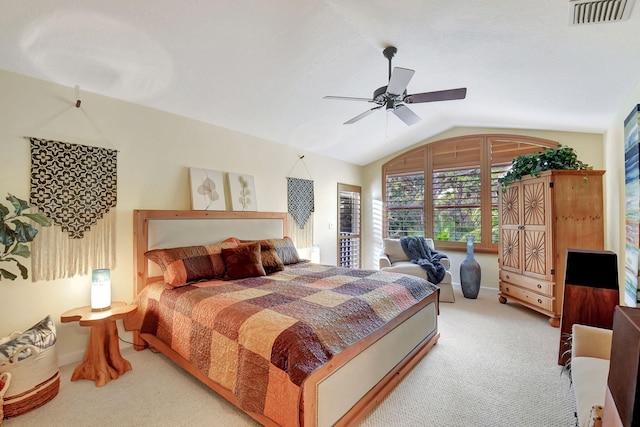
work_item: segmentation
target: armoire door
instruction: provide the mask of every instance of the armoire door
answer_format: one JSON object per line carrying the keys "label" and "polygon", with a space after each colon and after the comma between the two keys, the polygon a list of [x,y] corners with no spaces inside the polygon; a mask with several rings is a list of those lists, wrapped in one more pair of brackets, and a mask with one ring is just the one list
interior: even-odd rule
{"label": "armoire door", "polygon": [[521,252],[522,227],[521,210],[521,184],[518,183],[499,190],[499,210],[501,218],[500,226],[499,247],[499,269],[506,271],[510,271],[516,273],[522,273]]}
{"label": "armoire door", "polygon": [[542,280],[550,280],[553,259],[552,244],[551,214],[552,206],[550,194],[549,179],[546,177],[522,182],[522,247],[521,254],[522,274]]}

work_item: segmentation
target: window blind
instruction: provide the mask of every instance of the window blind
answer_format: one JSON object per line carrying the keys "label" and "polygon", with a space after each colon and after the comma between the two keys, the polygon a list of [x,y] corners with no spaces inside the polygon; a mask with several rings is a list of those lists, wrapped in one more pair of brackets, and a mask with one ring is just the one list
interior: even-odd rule
{"label": "window blind", "polygon": [[425,225],[424,224],[424,200],[425,178],[424,173],[418,173],[414,174],[408,174],[391,176],[387,176],[386,183],[386,204],[388,236],[392,238],[398,238],[404,236],[424,236]]}

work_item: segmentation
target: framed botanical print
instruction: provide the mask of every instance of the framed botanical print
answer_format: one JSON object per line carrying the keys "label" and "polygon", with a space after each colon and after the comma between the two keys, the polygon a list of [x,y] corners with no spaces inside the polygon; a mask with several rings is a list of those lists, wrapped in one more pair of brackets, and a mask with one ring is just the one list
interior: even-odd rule
{"label": "framed botanical print", "polygon": [[229,185],[232,210],[237,211],[257,211],[257,206],[256,193],[253,176],[245,174],[228,173]]}
{"label": "framed botanical print", "polygon": [[223,172],[192,167],[189,170],[190,174],[191,196],[191,206],[192,210],[226,210],[225,191],[223,176]]}

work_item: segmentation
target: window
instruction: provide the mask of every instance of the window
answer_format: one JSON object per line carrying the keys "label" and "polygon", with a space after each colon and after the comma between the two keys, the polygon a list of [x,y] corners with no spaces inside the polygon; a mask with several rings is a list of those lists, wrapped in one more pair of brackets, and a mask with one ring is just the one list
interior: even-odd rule
{"label": "window", "polygon": [[462,241],[468,235],[473,235],[478,242],[481,238],[480,230],[477,226],[481,213],[480,168],[475,167],[453,170],[433,171],[433,213],[434,239],[442,241]]}
{"label": "window", "polygon": [[361,264],[361,189],[362,187],[338,183],[338,254],[339,266],[350,268],[360,268]]}
{"label": "window", "polygon": [[556,147],[557,142],[536,138],[513,135],[474,135],[438,141],[424,145],[401,155],[384,164],[382,169],[385,203],[384,235],[396,238],[409,235],[433,237],[439,247],[447,249],[464,249],[467,235],[474,236],[477,250],[497,252],[498,232],[498,180],[510,167],[512,159],[518,155],[540,151],[544,147]]}
{"label": "window", "polygon": [[424,173],[415,174],[395,176],[391,176],[387,179],[386,194],[388,222],[388,236],[392,238],[398,238],[404,236],[424,236]]}

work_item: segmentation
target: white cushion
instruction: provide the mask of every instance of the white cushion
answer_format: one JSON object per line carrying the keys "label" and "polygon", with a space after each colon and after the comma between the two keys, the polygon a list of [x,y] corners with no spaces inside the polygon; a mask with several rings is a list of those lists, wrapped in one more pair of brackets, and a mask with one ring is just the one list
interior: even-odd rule
{"label": "white cushion", "polygon": [[399,239],[395,239],[385,238],[383,241],[384,246],[383,251],[388,257],[392,264],[401,261],[409,261],[409,259],[406,255],[402,247]]}
{"label": "white cushion", "polygon": [[391,267],[386,267],[382,270],[389,272],[406,274],[422,278],[428,281],[426,271],[420,266],[409,261],[399,261],[392,264]]}
{"label": "white cushion", "polygon": [[576,406],[579,424],[579,426],[588,425],[587,422],[592,406],[597,405],[604,405],[606,390],[609,368],[609,360],[590,357],[572,357],[571,362],[571,373],[576,402]]}

